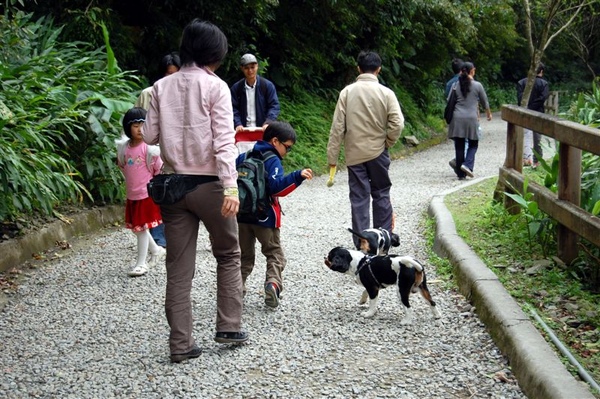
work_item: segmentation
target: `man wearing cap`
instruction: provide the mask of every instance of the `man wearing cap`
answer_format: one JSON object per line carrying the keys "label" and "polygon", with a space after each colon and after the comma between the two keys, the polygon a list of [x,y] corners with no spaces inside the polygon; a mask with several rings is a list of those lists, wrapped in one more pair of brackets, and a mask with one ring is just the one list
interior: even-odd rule
{"label": "man wearing cap", "polygon": [[262,77],[258,76],[258,63],[256,57],[252,54],[246,54],[241,57],[240,64],[244,78],[235,83],[231,88],[231,92],[234,120],[234,125],[237,133],[245,127],[266,127],[270,121],[276,120],[280,112],[280,105],[274,84],[270,81]]}

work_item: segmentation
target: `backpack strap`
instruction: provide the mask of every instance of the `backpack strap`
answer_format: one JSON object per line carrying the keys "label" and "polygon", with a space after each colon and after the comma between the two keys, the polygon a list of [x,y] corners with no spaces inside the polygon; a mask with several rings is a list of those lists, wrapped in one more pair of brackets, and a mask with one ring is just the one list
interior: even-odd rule
{"label": "backpack strap", "polygon": [[261,159],[264,162],[276,156],[276,155],[273,150],[268,150],[264,152],[252,149],[249,149],[245,154],[245,159],[248,159],[249,157],[253,157]]}
{"label": "backpack strap", "polygon": [[159,157],[160,155],[160,150],[158,146],[152,145],[147,145],[146,164],[147,168],[152,175],[154,172],[153,166],[152,164],[155,157]]}

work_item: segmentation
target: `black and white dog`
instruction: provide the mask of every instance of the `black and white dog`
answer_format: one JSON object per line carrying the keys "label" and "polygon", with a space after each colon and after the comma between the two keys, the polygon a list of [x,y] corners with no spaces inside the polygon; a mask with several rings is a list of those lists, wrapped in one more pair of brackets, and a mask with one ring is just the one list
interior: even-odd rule
{"label": "black and white dog", "polygon": [[423,298],[430,304],[433,317],[437,319],[441,317],[440,313],[432,299],[426,283],[426,277],[423,265],[415,259],[409,256],[392,255],[380,256],[367,255],[360,251],[338,247],[334,247],[325,259],[325,263],[331,270],[350,275],[355,277],[357,283],[362,285],[365,289],[359,303],[364,305],[369,297],[369,309],[362,315],[366,317],[373,317],[377,310],[379,290],[391,286],[397,286],[400,299],[406,310],[406,315],[400,322],[405,325],[413,322],[413,312],[410,306],[409,299],[410,294],[419,291]]}
{"label": "black and white dog", "polygon": [[359,238],[360,244],[360,250],[367,254],[374,255],[387,255],[391,247],[398,247],[400,244],[400,240],[398,235],[382,228],[376,228],[366,229],[359,233],[348,227],[348,231]]}

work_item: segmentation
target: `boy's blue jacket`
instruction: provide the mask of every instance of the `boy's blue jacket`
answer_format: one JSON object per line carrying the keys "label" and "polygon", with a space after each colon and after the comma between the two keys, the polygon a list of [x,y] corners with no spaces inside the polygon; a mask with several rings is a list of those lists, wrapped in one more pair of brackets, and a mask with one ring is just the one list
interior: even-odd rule
{"label": "boy's blue jacket", "polygon": [[[272,152],[277,155],[268,159],[265,163],[265,168],[268,191],[272,199],[272,204],[269,210],[269,215],[266,220],[254,223],[254,224],[270,228],[279,228],[281,225],[281,208],[278,197],[284,197],[293,191],[302,183],[304,179],[301,175],[301,170],[297,170],[285,175],[281,161],[282,159],[275,147],[267,142],[259,141],[254,145],[253,149],[262,153]],[[236,167],[246,158],[246,153],[241,153],[236,160]]]}

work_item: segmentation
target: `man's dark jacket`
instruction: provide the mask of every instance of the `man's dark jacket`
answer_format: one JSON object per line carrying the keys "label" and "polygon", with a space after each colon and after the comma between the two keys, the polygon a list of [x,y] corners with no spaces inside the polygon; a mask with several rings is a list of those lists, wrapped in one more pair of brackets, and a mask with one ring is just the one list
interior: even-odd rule
{"label": "man's dark jacket", "polygon": [[[255,94],[256,114],[256,126],[259,127],[263,126],[265,122],[276,120],[280,112],[280,106],[275,87],[272,82],[257,75]],[[246,127],[247,121],[247,102],[245,88],[245,79],[241,79],[231,87],[231,92],[234,120],[234,128],[240,125]]]}
{"label": "man's dark jacket", "polygon": [[[538,76],[536,76],[534,85],[531,92],[527,108],[533,110],[540,112],[545,112],[544,108],[544,104],[547,99],[549,95],[549,85],[547,81]],[[527,84],[527,78],[523,78],[518,82],[517,86],[517,90],[518,104],[521,104],[522,99],[526,84]]]}

